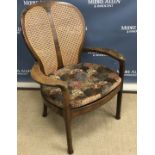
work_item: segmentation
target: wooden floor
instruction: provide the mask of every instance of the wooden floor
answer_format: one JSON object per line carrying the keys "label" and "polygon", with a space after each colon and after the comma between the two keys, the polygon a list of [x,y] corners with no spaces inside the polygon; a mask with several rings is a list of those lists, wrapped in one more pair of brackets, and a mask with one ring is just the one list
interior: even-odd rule
{"label": "wooden floor", "polygon": [[[136,105],[137,95],[125,93],[123,95],[122,120],[117,120],[114,118],[116,102],[116,97],[111,101],[105,105],[93,112],[84,115],[77,118],[73,120],[72,125],[73,144],[74,150],[74,155],[136,155]],[[64,123],[63,119],[52,111],[48,111],[48,117],[44,118],[41,116],[42,112],[42,101],[40,93],[38,90],[28,91],[30,90],[18,90],[18,155],[67,155],[66,148],[66,140]]]}

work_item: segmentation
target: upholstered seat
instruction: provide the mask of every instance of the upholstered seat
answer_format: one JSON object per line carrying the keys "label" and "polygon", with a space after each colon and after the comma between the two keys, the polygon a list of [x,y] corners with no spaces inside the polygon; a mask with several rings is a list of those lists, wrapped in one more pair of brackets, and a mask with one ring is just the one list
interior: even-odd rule
{"label": "upholstered seat", "polygon": [[[121,80],[121,79],[117,73],[108,68],[103,65],[94,64],[88,63],[80,63],[76,65],[70,65],[56,71],[54,73],[52,76],[57,79],[64,80],[62,81],[67,81],[69,88],[70,97],[70,101],[71,107],[75,108],[78,107],[83,106],[90,103],[95,101],[103,97],[118,86],[120,84]],[[63,97],[61,89],[59,87],[43,86],[42,88],[42,92],[49,102],[59,107],[63,107]]]}

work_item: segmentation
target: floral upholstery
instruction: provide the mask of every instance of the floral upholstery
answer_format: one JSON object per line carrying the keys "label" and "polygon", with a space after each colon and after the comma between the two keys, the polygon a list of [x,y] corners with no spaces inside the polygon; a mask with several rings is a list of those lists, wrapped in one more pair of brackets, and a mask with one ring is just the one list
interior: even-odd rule
{"label": "floral upholstery", "polygon": [[[64,81],[67,81],[69,89],[70,97],[70,101],[71,107],[75,108],[78,107],[83,106],[90,103],[95,101],[103,97],[118,86],[120,84],[121,80],[121,79],[117,73],[110,69],[102,65],[87,63],[79,63],[79,64],[67,66],[54,72],[53,76],[58,79],[60,79]],[[62,93],[60,88],[56,87],[44,86],[42,86],[42,92],[43,94],[49,102],[59,107],[63,107],[63,102],[62,104],[63,98]]]}

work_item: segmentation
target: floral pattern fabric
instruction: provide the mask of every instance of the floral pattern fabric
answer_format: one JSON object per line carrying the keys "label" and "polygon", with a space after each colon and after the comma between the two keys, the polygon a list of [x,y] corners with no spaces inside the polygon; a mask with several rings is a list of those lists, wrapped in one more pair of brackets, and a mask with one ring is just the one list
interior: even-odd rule
{"label": "floral pattern fabric", "polygon": [[[73,108],[80,107],[95,101],[103,97],[118,86],[120,84],[121,80],[121,79],[117,73],[103,65],[87,63],[81,63],[74,65],[66,66],[63,68],[58,70],[52,75],[50,76],[54,76],[57,79],[59,79],[67,82],[68,84],[69,91],[70,95],[70,103]],[[59,87],[43,86],[42,87],[42,91],[43,93],[46,97],[48,101],[57,106],[62,107],[63,105],[63,97],[61,89]]]}

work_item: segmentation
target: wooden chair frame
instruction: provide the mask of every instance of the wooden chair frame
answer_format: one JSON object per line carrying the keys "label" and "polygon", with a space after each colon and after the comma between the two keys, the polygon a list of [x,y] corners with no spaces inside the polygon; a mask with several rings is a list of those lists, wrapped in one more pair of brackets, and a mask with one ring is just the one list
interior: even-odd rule
{"label": "wooden chair frame", "polygon": [[[113,90],[102,98],[94,102],[88,104],[84,106],[76,108],[72,108],[69,103],[70,102],[69,97],[68,86],[66,82],[64,81],[53,79],[53,78],[46,75],[44,73],[42,69],[41,64],[38,60],[37,58],[37,63],[35,64],[34,65],[31,71],[31,74],[32,78],[42,86],[43,85],[51,86],[60,87],[62,91],[64,99],[63,102],[63,108],[58,107],[53,104],[52,104],[47,100],[42,91],[41,92],[44,101],[43,104],[43,117],[47,117],[47,109],[48,107],[52,109],[54,111],[59,114],[64,118],[66,130],[67,143],[68,147],[68,153],[71,154],[73,153],[72,139],[71,132],[71,123],[72,119],[78,116],[94,110],[98,108],[109,101],[114,96],[117,94],[117,102],[116,115],[116,119],[120,119],[121,115],[122,92],[123,87],[123,83],[125,66],[125,59],[123,55],[115,51],[110,49],[100,48],[82,48],[83,53],[84,52],[89,52],[87,51],[98,53],[100,53],[111,57],[119,62],[119,75],[121,78],[121,83]],[[24,22],[24,15],[26,11],[22,14],[21,23],[25,40],[31,52],[33,50],[29,42],[25,33]],[[33,7],[37,5],[35,4],[35,5],[29,7]],[[43,5],[41,4],[36,4],[38,5]],[[80,58],[79,61],[80,63]]]}

